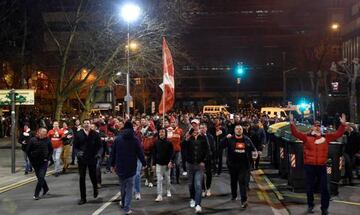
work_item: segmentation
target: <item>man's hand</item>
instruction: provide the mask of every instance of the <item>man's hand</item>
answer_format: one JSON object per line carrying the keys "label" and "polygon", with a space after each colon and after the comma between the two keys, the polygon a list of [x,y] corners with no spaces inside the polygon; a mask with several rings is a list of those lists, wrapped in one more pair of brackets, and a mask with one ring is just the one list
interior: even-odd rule
{"label": "man's hand", "polygon": [[191,137],[192,136],[188,133],[187,133],[185,138],[187,142]]}
{"label": "man's hand", "polygon": [[168,168],[171,169],[173,166],[172,162],[170,161],[168,164]]}
{"label": "man's hand", "polygon": [[232,137],[232,136],[233,135],[229,134],[226,136],[228,139]]}
{"label": "man's hand", "polygon": [[344,112],[340,118],[340,122],[343,124],[346,124],[346,114],[345,116]]}
{"label": "man's hand", "polygon": [[114,174],[116,171],[116,167],[112,167],[111,169]]}
{"label": "man's hand", "polygon": [[292,113],[289,113],[289,119],[290,123],[294,123],[294,117]]}

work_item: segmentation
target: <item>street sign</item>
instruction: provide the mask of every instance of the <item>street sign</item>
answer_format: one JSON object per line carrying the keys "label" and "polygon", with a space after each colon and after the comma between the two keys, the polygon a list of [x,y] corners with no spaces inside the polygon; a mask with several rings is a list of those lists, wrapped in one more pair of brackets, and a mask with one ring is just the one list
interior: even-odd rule
{"label": "street sign", "polygon": [[[35,103],[35,101],[34,90],[30,89],[16,89],[15,92],[16,105],[34,105]],[[12,90],[0,90],[0,106],[11,105],[11,96],[10,91]]]}

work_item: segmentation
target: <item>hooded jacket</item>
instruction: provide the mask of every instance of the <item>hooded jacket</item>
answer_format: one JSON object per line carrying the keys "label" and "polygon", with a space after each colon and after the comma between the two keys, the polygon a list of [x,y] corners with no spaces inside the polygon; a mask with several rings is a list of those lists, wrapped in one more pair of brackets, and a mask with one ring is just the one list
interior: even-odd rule
{"label": "hooded jacket", "polygon": [[127,128],[122,130],[121,135],[117,136],[112,147],[111,156],[111,164],[116,170],[117,175],[121,178],[124,179],[132,177],[136,174],[137,164],[137,160],[139,159],[144,167],[146,165],[143,148],[142,150],[140,141],[135,137],[133,129]]}

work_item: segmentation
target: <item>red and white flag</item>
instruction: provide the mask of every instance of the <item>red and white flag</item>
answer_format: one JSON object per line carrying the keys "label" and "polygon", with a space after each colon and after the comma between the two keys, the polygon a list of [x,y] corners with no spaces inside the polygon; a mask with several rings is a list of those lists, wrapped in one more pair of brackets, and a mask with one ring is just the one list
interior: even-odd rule
{"label": "red and white flag", "polygon": [[174,71],[174,66],[172,58],[171,53],[166,42],[165,37],[163,39],[163,82],[160,86],[163,92],[163,95],[161,101],[159,105],[159,113],[162,114],[167,112],[171,110],[175,101],[175,92]]}

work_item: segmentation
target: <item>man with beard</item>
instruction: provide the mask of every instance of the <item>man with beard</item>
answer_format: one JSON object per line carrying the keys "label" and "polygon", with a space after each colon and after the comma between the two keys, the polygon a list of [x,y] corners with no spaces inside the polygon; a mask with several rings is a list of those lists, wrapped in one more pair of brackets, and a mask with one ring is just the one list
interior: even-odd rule
{"label": "man with beard", "polygon": [[87,203],[86,196],[86,186],[85,182],[86,178],[86,170],[88,169],[93,188],[93,195],[96,199],[98,195],[98,188],[96,174],[96,170],[97,160],[101,158],[102,149],[101,151],[102,145],[100,135],[95,131],[91,129],[90,124],[90,120],[86,118],[83,122],[83,129],[75,134],[74,143],[74,147],[76,148],[77,152],[78,165],[80,178],[79,179],[81,199],[78,204],[81,205]]}
{"label": "man with beard", "polygon": [[232,199],[233,201],[237,199],[238,191],[238,184],[239,184],[241,200],[241,207],[246,209],[248,205],[247,198],[248,200],[247,191],[247,185],[248,179],[250,172],[250,164],[249,159],[253,154],[257,154],[256,149],[249,137],[245,136],[243,133],[243,129],[241,125],[236,125],[234,129],[235,135],[228,134],[226,138],[225,137],[221,143],[223,148],[226,148],[227,152],[227,163],[229,170],[231,181],[231,187]]}
{"label": "man with beard", "polygon": [[298,131],[295,125],[294,118],[291,113],[289,116],[291,126],[290,126],[292,135],[299,139],[303,142],[304,146],[304,166],[306,178],[307,195],[308,213],[314,213],[314,197],[315,183],[317,178],[320,182],[321,198],[321,207],[322,215],[327,215],[328,211],[330,196],[328,186],[326,165],[328,158],[328,151],[329,143],[339,138],[344,134],[346,126],[346,117],[344,113],[340,119],[341,124],[338,129],[335,133],[328,133],[322,136],[321,131],[321,125],[319,121],[315,121],[314,125],[313,125],[309,134],[301,133],[303,132]]}

